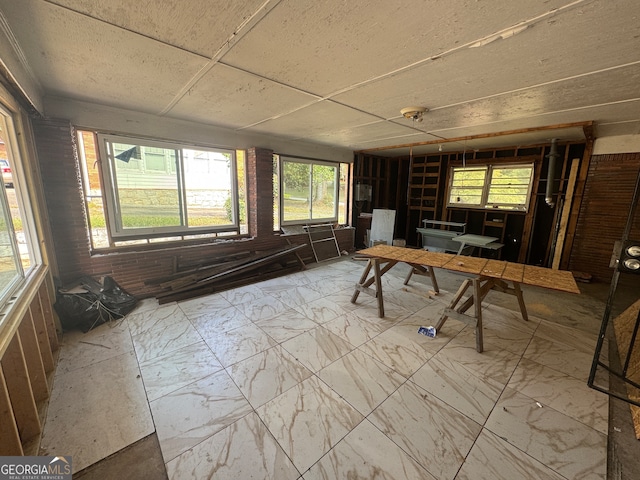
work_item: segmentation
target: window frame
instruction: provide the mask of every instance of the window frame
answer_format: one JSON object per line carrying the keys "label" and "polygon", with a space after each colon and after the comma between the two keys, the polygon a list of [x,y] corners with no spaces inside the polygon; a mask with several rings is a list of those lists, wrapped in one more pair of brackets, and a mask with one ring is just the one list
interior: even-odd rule
{"label": "window frame", "polygon": [[[502,163],[480,163],[468,165],[452,165],[449,170],[449,178],[446,195],[446,208],[452,208],[472,209],[485,210],[497,210],[527,213],[529,209],[533,188],[535,173],[535,161],[528,161],[526,162]],[[489,197],[492,187],[497,186],[494,182],[494,171],[501,170],[518,169],[521,168],[530,168],[530,174],[525,203],[503,203],[489,202]],[[475,170],[486,169],[481,195],[480,202],[475,204],[456,202],[452,202],[452,192],[456,171]]]}
{"label": "window frame", "polygon": [[[20,114],[18,106],[0,85],[0,127],[9,165],[12,171],[13,190],[17,203],[18,213],[22,226],[23,243],[18,241],[13,215],[4,183],[0,181],[0,200],[3,219],[6,224],[6,233],[8,242],[4,245],[10,249],[12,260],[15,267],[14,275],[0,287],[0,327],[4,326],[9,312],[16,304],[11,300],[22,293],[33,277],[43,266],[43,259],[33,207],[27,186],[26,168],[24,153],[20,145],[19,136],[25,133],[24,117]],[[23,252],[20,248],[20,244],[26,246],[27,266],[23,258]]]}
{"label": "window frame", "polygon": [[[474,165],[472,166],[452,166],[450,170],[450,175],[447,193],[447,207],[452,206],[457,206],[461,205],[466,208],[483,208],[485,197],[486,199],[485,193],[487,186],[487,178],[490,172],[489,165]],[[451,202],[452,191],[454,187],[455,177],[455,173],[458,171],[483,171],[484,173],[481,187],[471,186],[466,187],[475,190],[479,190],[480,194],[479,203],[467,203]]]}
{"label": "window frame", "polygon": [[[284,154],[274,154],[277,164],[278,183],[277,187],[278,201],[278,222],[280,226],[304,225],[308,225],[328,223],[337,223],[340,215],[340,190],[341,162],[334,162],[330,161],[297,157]],[[307,218],[299,219],[285,220],[285,190],[283,186],[284,176],[284,165],[286,162],[310,165],[309,186],[309,212]],[[314,166],[327,166],[333,168],[335,172],[333,180],[333,199],[334,197],[333,214],[331,217],[313,218],[313,174]]]}
{"label": "window frame", "polygon": [[[535,175],[535,164],[531,163],[532,164],[495,165],[491,165],[489,177],[487,180],[487,195],[485,204],[487,209],[495,209],[527,211],[529,205],[532,192],[534,173]],[[504,203],[490,202],[489,198],[491,194],[492,187],[501,185],[494,183],[494,173],[496,170],[519,169],[522,168],[530,168],[526,198],[524,203]]]}
{"label": "window frame", "polygon": [[[235,149],[222,148],[189,144],[164,140],[118,134],[96,132],[98,157],[101,169],[101,180],[102,194],[105,204],[105,218],[109,235],[115,242],[120,242],[178,236],[226,233],[240,235],[240,213],[237,157]],[[115,157],[107,146],[107,141],[112,145],[116,143],[122,143],[144,147],[159,148],[175,151],[177,189],[180,225],[170,226],[127,228],[123,227],[115,167]],[[186,197],[188,189],[185,183],[185,165],[184,150],[196,150],[217,152],[230,155],[230,174],[231,222],[223,225],[189,226],[188,208]],[[155,170],[151,175],[156,176],[163,174]],[[84,131],[89,131],[84,129],[78,129]]]}

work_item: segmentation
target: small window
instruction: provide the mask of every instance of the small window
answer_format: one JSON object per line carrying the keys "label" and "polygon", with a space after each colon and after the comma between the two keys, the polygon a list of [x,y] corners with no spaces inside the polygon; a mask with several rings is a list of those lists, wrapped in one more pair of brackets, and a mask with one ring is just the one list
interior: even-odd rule
{"label": "small window", "polygon": [[533,166],[496,166],[492,167],[487,199],[487,208],[511,208],[526,209],[529,199],[530,189],[533,172]]}
{"label": "small window", "polygon": [[534,167],[533,163],[524,165],[490,165],[467,167],[452,167],[451,171],[448,198],[448,207],[454,207],[493,209],[503,209],[523,211],[527,211],[531,192]]}
{"label": "small window", "polygon": [[462,167],[454,167],[452,170],[449,200],[449,204],[458,204],[468,206],[481,206],[482,204],[486,178],[488,168],[486,167],[474,167],[470,168]]}

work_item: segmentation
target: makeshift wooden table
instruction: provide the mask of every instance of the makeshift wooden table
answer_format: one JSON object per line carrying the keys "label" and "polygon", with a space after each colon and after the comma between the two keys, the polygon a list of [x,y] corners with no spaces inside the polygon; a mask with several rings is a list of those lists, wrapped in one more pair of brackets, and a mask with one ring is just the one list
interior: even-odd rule
{"label": "makeshift wooden table", "polygon": [[[465,279],[435,326],[437,332],[441,328],[449,317],[454,318],[474,327],[476,331],[476,350],[481,353],[483,349],[482,324],[482,303],[489,291],[494,290],[516,296],[523,320],[528,321],[525,303],[522,295],[521,284],[531,285],[556,290],[579,294],[579,290],[571,272],[502,261],[383,245],[379,245],[357,252],[367,260],[367,264],[350,301],[354,304],[361,292],[371,295],[377,299],[379,317],[384,317],[384,307],[381,281],[381,277],[399,262],[407,263],[413,268],[404,282],[407,284],[412,274],[418,272],[431,278],[435,292],[439,292],[433,268],[440,268],[455,272],[473,275]],[[462,301],[465,294],[471,288],[471,294],[468,298]],[[465,313],[474,305],[473,314]],[[368,276],[373,269],[373,275]],[[370,287],[375,284],[375,289]]]}

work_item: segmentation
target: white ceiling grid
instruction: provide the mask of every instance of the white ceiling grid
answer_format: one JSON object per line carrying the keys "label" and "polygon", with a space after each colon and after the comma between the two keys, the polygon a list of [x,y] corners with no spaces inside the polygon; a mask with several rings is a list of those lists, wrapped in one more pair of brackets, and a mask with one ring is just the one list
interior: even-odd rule
{"label": "white ceiling grid", "polygon": [[[640,3],[635,0],[551,0],[547,1],[479,0],[397,0],[246,0],[242,1],[162,0],[20,0],[0,0],[0,10],[46,94],[238,130],[357,150],[531,128],[568,123],[595,121],[597,135],[640,134]],[[535,143],[554,137],[571,141],[583,135],[578,127],[463,142],[464,148]],[[400,116],[400,108],[418,104],[430,109],[420,124]],[[460,144],[447,145],[448,150],[460,150]],[[438,145],[421,147],[423,151],[438,149]],[[400,154],[404,149],[380,154]]]}

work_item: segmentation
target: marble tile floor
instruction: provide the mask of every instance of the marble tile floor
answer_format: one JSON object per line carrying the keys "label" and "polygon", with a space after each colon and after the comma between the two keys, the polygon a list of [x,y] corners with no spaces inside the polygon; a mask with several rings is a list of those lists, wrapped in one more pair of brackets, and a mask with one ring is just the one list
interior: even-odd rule
{"label": "marble tile floor", "polygon": [[173,479],[434,479],[606,479],[607,458],[608,396],[586,387],[601,312],[585,312],[580,296],[542,293],[538,289],[524,288],[531,320],[520,319],[516,298],[491,292],[484,307],[485,351],[477,354],[472,328],[450,318],[434,339],[417,334],[418,326],[434,324],[462,277],[437,270],[441,295],[430,294],[428,280],[415,276],[409,286],[402,285],[407,269],[396,265],[384,278],[385,318],[378,318],[374,299],[361,293],[356,306],[349,301],[364,264],[348,259],[317,265],[302,272],[221,293],[161,306],[153,299],[145,300],[122,321],[99,327],[86,334],[71,332],[64,335],[41,445],[41,453],[71,455],[76,473],[156,432],[168,478]]}

